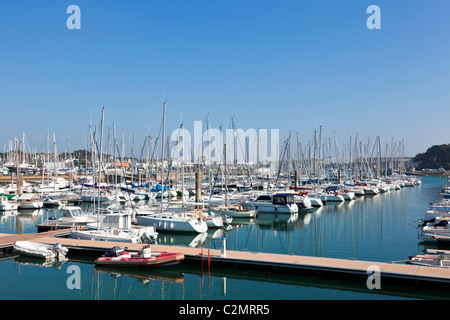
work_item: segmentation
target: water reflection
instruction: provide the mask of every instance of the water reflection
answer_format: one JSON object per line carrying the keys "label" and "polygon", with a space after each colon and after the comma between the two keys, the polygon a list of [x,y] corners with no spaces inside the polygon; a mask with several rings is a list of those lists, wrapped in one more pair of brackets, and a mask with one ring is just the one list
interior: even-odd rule
{"label": "water reflection", "polygon": [[62,269],[63,265],[67,263],[69,261],[66,259],[57,260],[51,259],[43,259],[28,257],[22,256],[20,255],[13,258],[14,264],[18,266],[23,265],[29,266],[46,267],[52,267],[57,270],[58,270]]}
{"label": "water reflection", "polygon": [[176,269],[174,268],[122,268],[118,267],[96,266],[96,268],[98,271],[106,273],[110,275],[114,278],[118,278],[120,276],[125,276],[138,279],[141,284],[147,284],[151,281],[160,281],[176,283],[184,283],[184,274]]}
{"label": "water reflection", "polygon": [[206,240],[208,236],[208,233],[200,233],[199,234],[193,233],[158,233],[157,245],[172,245],[198,248],[202,246],[202,245]]}

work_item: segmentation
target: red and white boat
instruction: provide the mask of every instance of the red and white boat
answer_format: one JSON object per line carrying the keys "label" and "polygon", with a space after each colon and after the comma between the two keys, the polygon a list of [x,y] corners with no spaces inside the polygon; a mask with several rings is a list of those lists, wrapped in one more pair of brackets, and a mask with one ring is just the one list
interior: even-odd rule
{"label": "red and white boat", "polygon": [[95,260],[96,265],[120,266],[147,267],[167,266],[177,264],[183,260],[184,260],[184,253],[152,252],[149,246],[145,247],[141,250],[136,252],[130,251],[126,251],[115,245],[109,253]]}

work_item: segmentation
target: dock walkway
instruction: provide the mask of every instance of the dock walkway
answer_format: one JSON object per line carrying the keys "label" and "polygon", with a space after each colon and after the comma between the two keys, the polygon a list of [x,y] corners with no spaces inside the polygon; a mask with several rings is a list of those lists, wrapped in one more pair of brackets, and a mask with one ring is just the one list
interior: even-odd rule
{"label": "dock walkway", "polygon": [[[185,256],[186,262],[214,266],[221,266],[237,268],[248,268],[256,270],[269,270],[273,272],[286,272],[298,274],[319,274],[320,276],[340,278],[356,277],[360,279],[366,279],[373,274],[374,267],[379,270],[382,281],[404,282],[410,285],[437,285],[450,286],[450,269],[410,265],[379,262],[305,256],[247,252],[227,250],[226,257],[222,257],[220,250],[214,249],[156,245],[151,245],[153,251],[182,252]],[[71,230],[58,230],[40,233],[13,235],[0,235],[0,248],[12,247],[14,241],[25,240],[52,244],[59,243],[71,251],[95,253],[99,256],[114,246],[126,247],[130,250],[140,250],[144,246],[140,244],[82,240],[57,237],[68,233]]]}

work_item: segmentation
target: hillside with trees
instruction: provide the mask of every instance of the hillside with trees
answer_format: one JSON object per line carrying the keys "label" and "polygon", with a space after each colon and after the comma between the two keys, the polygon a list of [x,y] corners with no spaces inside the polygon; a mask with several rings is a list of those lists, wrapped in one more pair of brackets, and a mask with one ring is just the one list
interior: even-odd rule
{"label": "hillside with trees", "polygon": [[444,144],[442,145],[433,145],[432,147],[428,148],[426,152],[417,154],[414,158],[413,161],[417,164],[416,167],[417,170],[428,169],[436,169],[443,168],[449,171],[450,167],[450,144]]}

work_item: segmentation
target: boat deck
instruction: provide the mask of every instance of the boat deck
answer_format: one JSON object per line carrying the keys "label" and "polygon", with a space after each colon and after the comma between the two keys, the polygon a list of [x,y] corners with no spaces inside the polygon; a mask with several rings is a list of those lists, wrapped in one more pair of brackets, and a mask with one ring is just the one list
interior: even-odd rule
{"label": "boat deck", "polygon": [[[406,282],[410,285],[450,285],[450,269],[400,264],[342,259],[304,256],[248,252],[226,250],[226,257],[221,257],[221,251],[216,249],[197,248],[173,246],[151,245],[153,251],[179,252],[184,254],[186,262],[200,265],[242,267],[254,269],[265,269],[274,272],[288,272],[298,274],[316,274],[338,278],[355,277],[366,279],[373,274],[374,267],[380,271],[380,281],[395,281]],[[70,239],[60,237],[68,234],[71,230],[58,230],[40,233],[13,235],[0,234],[0,248],[12,247],[15,241],[24,240],[53,244],[59,243],[73,251],[94,253],[99,256],[114,246],[126,247],[130,250],[141,250],[144,245],[140,244]]]}

